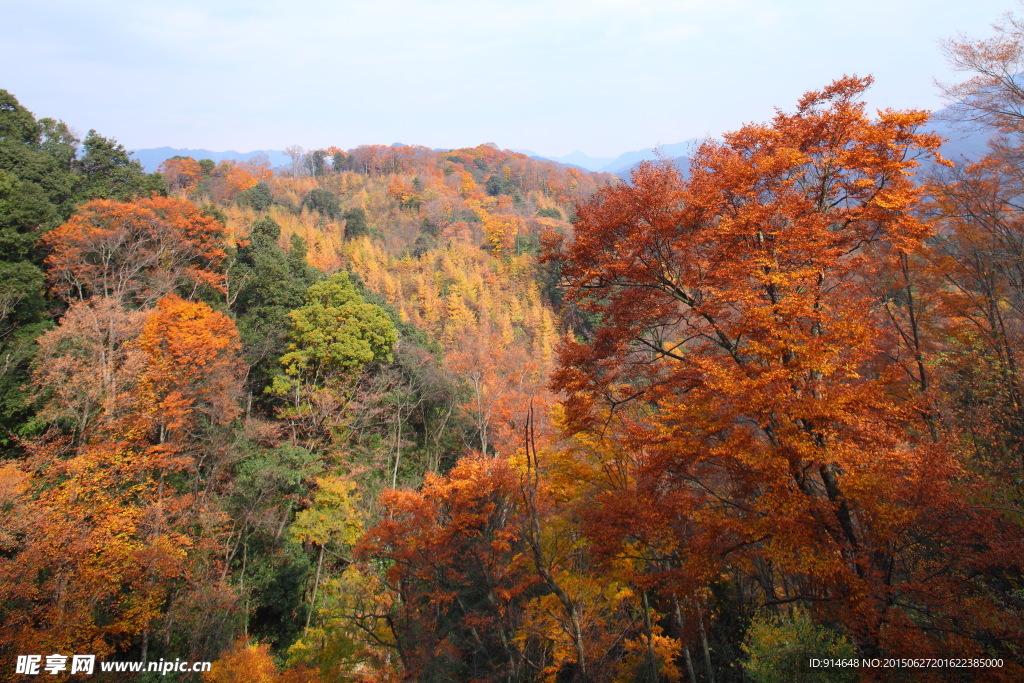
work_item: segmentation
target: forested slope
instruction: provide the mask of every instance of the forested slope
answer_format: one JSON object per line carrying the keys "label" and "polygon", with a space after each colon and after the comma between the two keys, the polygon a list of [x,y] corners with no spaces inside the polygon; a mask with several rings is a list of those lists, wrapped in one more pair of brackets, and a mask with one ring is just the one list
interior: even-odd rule
{"label": "forested slope", "polygon": [[[962,658],[992,680],[1018,680],[1022,672],[1023,417],[1019,365],[1024,332],[1020,138],[1019,93],[995,79],[957,90],[964,113],[986,117],[999,133],[986,159],[962,168],[942,160],[925,111],[867,111],[862,99],[871,79],[844,76],[763,124],[751,124],[695,151],[688,169],[644,163],[627,183],[487,146],[444,152],[408,146],[313,149],[276,174],[261,163],[172,158],[147,176],[116,142],[90,132],[82,147],[63,123],[36,117],[0,91],[0,187],[3,451],[0,472],[0,656],[87,653],[111,660],[217,660],[204,680],[799,680],[811,659]],[[971,671],[946,663],[923,678],[961,680]],[[838,667],[827,680],[871,678],[869,668]],[[996,60],[983,42],[960,44],[961,54]]]}

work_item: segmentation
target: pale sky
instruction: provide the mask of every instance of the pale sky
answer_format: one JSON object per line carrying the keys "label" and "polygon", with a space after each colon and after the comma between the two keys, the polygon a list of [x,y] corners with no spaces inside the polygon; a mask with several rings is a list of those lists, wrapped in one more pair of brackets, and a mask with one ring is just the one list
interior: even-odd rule
{"label": "pale sky", "polygon": [[961,32],[974,38],[991,35],[990,25],[1016,6],[1011,0],[859,0],[855,2],[773,0],[291,0],[88,0],[0,0],[0,84],[37,115],[63,119],[82,133],[92,127],[134,149],[164,146],[244,151],[301,145],[307,148],[399,143],[456,148],[488,142],[556,157],[577,150],[597,157],[729,131],[746,122],[768,120],[776,107],[791,109],[802,92],[819,88],[843,74],[875,75],[869,102],[873,107],[937,108],[943,105],[933,81],[953,79],[937,42]]}

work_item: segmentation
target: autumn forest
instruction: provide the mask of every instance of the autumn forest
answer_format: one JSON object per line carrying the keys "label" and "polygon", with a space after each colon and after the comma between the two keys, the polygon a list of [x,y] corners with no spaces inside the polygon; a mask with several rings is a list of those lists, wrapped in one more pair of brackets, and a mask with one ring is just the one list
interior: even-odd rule
{"label": "autumn forest", "polygon": [[[949,41],[945,51],[965,80],[947,86],[949,119],[989,135],[988,155],[976,160],[945,158],[927,111],[871,111],[863,102],[872,79],[846,75],[779,108],[775,117],[702,143],[685,165],[643,162],[627,181],[484,145],[452,150],[382,145],[295,151],[291,166],[174,157],[149,175],[115,139],[32,113],[0,89],[0,679],[12,680],[17,655],[85,652],[105,661],[213,661],[205,674],[139,674],[140,681],[692,681],[1021,680],[1024,676],[1024,96],[1019,86],[1024,25],[1010,19],[992,39]],[[981,667],[809,669],[808,660],[953,658]]]}

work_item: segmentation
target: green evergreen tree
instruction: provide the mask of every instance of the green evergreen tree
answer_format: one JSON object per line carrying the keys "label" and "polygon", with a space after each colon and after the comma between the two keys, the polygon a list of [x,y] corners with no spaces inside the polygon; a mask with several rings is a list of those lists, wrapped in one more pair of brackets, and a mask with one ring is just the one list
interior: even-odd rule
{"label": "green evergreen tree", "polygon": [[358,208],[353,208],[345,212],[343,216],[345,223],[345,239],[350,240],[369,233],[365,210]]}
{"label": "green evergreen tree", "polygon": [[236,198],[236,203],[240,206],[247,206],[258,212],[266,212],[272,204],[273,200],[269,187],[264,183],[258,183],[258,184],[240,193]]}
{"label": "green evergreen tree", "polygon": [[318,189],[314,189],[307,193],[303,198],[301,204],[302,208],[317,212],[326,217],[332,219],[336,219],[341,213],[337,197],[332,193],[326,190]]}
{"label": "green evergreen tree", "polygon": [[73,170],[78,141],[63,123],[47,119],[37,122],[33,114],[20,105],[15,97],[5,90],[0,90],[0,454],[16,448],[17,438],[29,428],[33,414],[26,392],[28,369],[35,349],[34,340],[49,324],[41,253],[36,245],[41,235],[67,218],[73,210],[80,180]]}
{"label": "green evergreen tree", "polygon": [[158,174],[146,174],[137,160],[131,159],[126,149],[115,140],[103,137],[94,130],[90,130],[83,143],[84,154],[77,164],[77,168],[82,177],[82,185],[79,195],[81,200],[100,197],[125,201],[137,196],[147,196],[153,192],[166,194],[167,189],[162,177]]}

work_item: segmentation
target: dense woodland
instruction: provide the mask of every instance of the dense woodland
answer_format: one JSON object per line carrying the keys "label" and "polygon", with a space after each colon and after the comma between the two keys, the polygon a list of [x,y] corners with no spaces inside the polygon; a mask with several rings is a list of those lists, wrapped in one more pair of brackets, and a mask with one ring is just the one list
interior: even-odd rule
{"label": "dense woodland", "polygon": [[1002,659],[998,669],[900,670],[910,680],[1020,680],[1024,675],[1024,168],[1024,97],[1017,83],[1024,27],[1009,21],[994,39],[946,45],[967,80],[949,87],[953,116],[993,134],[989,156],[971,163],[942,159],[925,111],[868,111],[862,101],[871,79],[844,76],[775,116],[700,146],[687,169],[643,163],[628,183],[487,146],[447,151],[408,146],[293,151],[292,168],[174,157],[148,176],[116,141],[35,115],[0,90],[0,658],[8,677],[15,654],[88,653],[115,660],[216,660],[207,681],[465,680],[845,681],[895,672],[840,669],[807,673],[808,657],[953,657]]}

